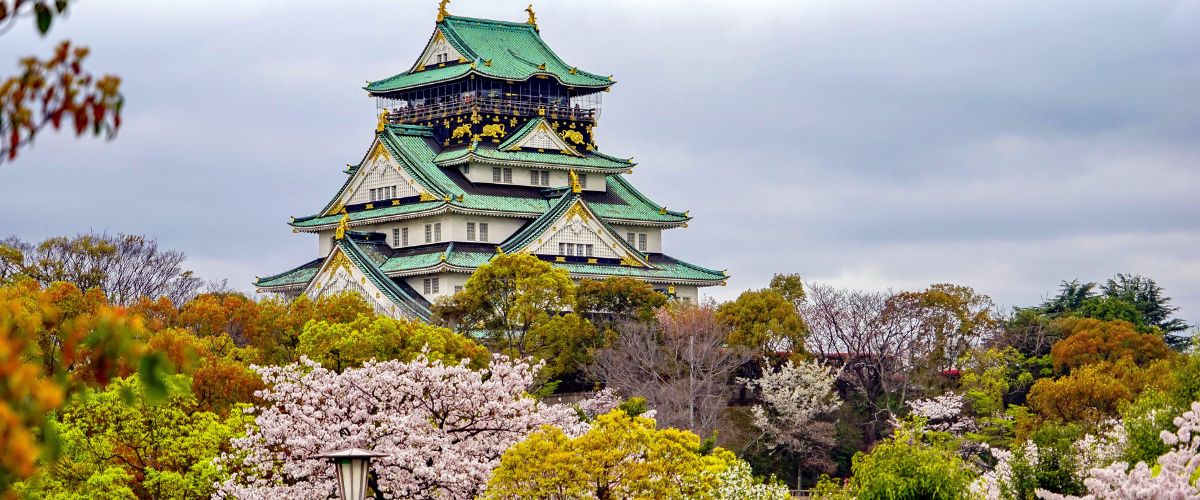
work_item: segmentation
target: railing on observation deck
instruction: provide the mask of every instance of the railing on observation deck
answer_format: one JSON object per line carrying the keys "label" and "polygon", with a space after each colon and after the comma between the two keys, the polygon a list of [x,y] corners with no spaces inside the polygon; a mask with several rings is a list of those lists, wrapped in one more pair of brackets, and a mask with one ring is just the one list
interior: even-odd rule
{"label": "railing on observation deck", "polygon": [[483,97],[469,97],[446,100],[441,102],[422,104],[406,104],[388,107],[388,118],[391,123],[402,123],[407,124],[435,120],[458,115],[468,114],[473,111],[496,114],[519,116],[536,116],[544,111],[544,116],[550,119],[595,122],[598,114],[598,108],[590,108],[545,102]]}

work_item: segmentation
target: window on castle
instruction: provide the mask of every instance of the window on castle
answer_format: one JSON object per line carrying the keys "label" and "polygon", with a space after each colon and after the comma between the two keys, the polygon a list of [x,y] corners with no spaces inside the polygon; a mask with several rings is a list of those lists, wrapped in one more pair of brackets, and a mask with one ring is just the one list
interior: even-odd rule
{"label": "window on castle", "polygon": [[512,168],[503,168],[503,183],[512,184]]}
{"label": "window on castle", "polygon": [[441,223],[434,223],[433,227],[434,235],[434,241],[438,242],[442,241],[441,230]]}
{"label": "window on castle", "polygon": [[455,294],[459,293],[463,290],[463,286],[459,285],[456,285],[454,288],[454,292]]}
{"label": "window on castle", "polygon": [[647,251],[647,233],[638,233],[638,249],[641,251]]}
{"label": "window on castle", "polygon": [[409,240],[408,227],[401,228],[401,246],[409,246]]}
{"label": "window on castle", "polygon": [[627,242],[628,242],[630,246],[634,246],[636,242],[636,234],[632,232],[628,232],[626,236]]}
{"label": "window on castle", "polygon": [[549,186],[549,182],[550,172],[547,170],[530,170],[531,178],[530,184],[536,186]]}
{"label": "window on castle", "polygon": [[488,242],[488,223],[479,223],[479,241],[484,242]]}
{"label": "window on castle", "polygon": [[463,164],[461,168],[461,172],[464,174],[469,174],[470,172],[470,165],[468,164]]}
{"label": "window on castle", "polygon": [[392,247],[400,247],[400,228],[393,228],[392,233],[392,242],[393,240]]}
{"label": "window on castle", "polygon": [[378,190],[374,188],[370,189],[369,190],[369,200],[372,202],[377,201],[377,192]]}
{"label": "window on castle", "polygon": [[502,169],[498,167],[492,167],[492,178],[493,182],[497,183],[501,182],[502,176]]}
{"label": "window on castle", "polygon": [[433,242],[432,235],[432,225],[427,223],[424,227],[425,233],[425,243],[429,243]]}
{"label": "window on castle", "polygon": [[588,257],[592,257],[593,256],[594,246],[593,244],[583,244],[585,245],[581,245],[584,249],[584,256]]}
{"label": "window on castle", "polygon": [[423,293],[426,295],[439,293],[439,278],[425,278],[423,281]]}
{"label": "window on castle", "polygon": [[493,182],[498,183],[505,183],[512,184],[512,169],[508,168],[492,167],[492,174]]}
{"label": "window on castle", "polygon": [[476,231],[475,232],[476,224],[473,222],[466,222],[466,241],[475,241]]}
{"label": "window on castle", "polygon": [[583,188],[587,188],[587,174],[578,174],[577,176],[579,181],[580,187]]}

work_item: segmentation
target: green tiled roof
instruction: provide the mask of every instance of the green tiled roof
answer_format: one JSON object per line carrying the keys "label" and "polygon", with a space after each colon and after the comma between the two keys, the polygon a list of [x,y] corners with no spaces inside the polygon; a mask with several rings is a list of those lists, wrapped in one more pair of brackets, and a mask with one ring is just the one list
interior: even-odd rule
{"label": "green tiled roof", "polygon": [[[472,72],[497,79],[523,81],[540,74],[554,77],[564,85],[593,88],[606,88],[614,83],[610,78],[580,70],[564,63],[544,42],[534,26],[528,24],[453,16],[446,16],[438,26],[450,44],[470,62],[435,68],[427,68],[422,71],[413,70],[367,84],[364,88],[371,93],[385,93],[455,79]],[[544,63],[545,69],[538,69]]]}
{"label": "green tiled roof", "polygon": [[[507,239],[500,247],[504,252],[514,252],[519,251],[527,246],[535,239],[542,235],[572,207],[577,203],[583,203],[586,209],[591,210],[579,194],[568,191],[558,199],[556,203],[544,214],[527,225]],[[630,254],[635,256],[642,261],[646,261],[646,255],[635,248],[627,241],[618,234],[606,223],[600,220],[600,223],[613,239],[618,242]]]}
{"label": "green tiled roof", "polygon": [[[446,202],[440,201],[430,201],[428,202],[420,202],[403,205],[386,206],[369,210],[349,212],[349,220],[353,222],[382,217],[415,213],[439,207]],[[342,216],[340,213],[326,216],[315,215],[297,219],[291,223],[295,227],[314,227],[338,223]]]}
{"label": "green tiled roof", "polygon": [[594,201],[589,203],[589,206],[600,218],[647,222],[682,223],[690,219],[687,213],[663,209],[638,191],[621,175],[611,175],[607,177],[608,193],[621,199],[624,203],[609,203]]}
{"label": "green tiled roof", "polygon": [[444,262],[452,266],[474,269],[489,261],[495,253],[494,251],[482,251],[477,248],[465,249],[461,250],[451,242],[448,246],[431,248],[426,251],[414,253],[401,253],[390,258],[381,266],[381,270],[388,273],[400,273],[416,271],[434,267]]}
{"label": "green tiled roof", "polygon": [[[448,205],[465,209],[504,212],[526,216],[539,216],[549,210],[553,200],[537,197],[522,197],[468,192],[448,176],[444,170],[435,164],[440,156],[437,145],[429,138],[430,128],[410,125],[389,125],[377,137],[405,171],[439,200],[449,197],[450,201],[428,201],[349,212],[350,222],[356,222],[382,217],[415,213]],[[686,222],[689,218],[684,212],[666,211],[632,187],[622,175],[607,175],[607,193],[586,192],[582,194],[593,211],[600,218],[630,222],[678,224]],[[319,214],[296,218],[292,223],[293,227],[306,228],[336,224],[341,215],[322,215],[329,211],[336,200],[349,185],[349,180]],[[559,157],[568,157],[555,153]]]}
{"label": "green tiled roof", "polygon": [[324,260],[323,258],[319,258],[305,264],[287,271],[275,275],[259,278],[254,282],[255,286],[264,288],[294,286],[307,284],[315,276]]}
{"label": "green tiled roof", "polygon": [[447,166],[458,165],[473,160],[492,160],[501,162],[526,163],[560,166],[567,169],[579,168],[584,169],[606,170],[615,173],[623,172],[635,165],[627,161],[618,159],[605,155],[590,153],[584,153],[583,157],[552,151],[541,152],[533,150],[510,151],[487,145],[480,144],[472,151],[468,149],[461,149],[445,151],[435,157],[434,162],[440,165]]}
{"label": "green tiled roof", "polygon": [[716,284],[726,279],[724,272],[708,269],[663,255],[651,259],[654,268],[578,263],[554,263],[555,266],[562,268],[575,275],[618,276],[641,278],[651,280],[702,282]]}
{"label": "green tiled roof", "polygon": [[524,139],[530,133],[537,128],[541,124],[549,125],[545,118],[539,116],[525,122],[522,127],[512,133],[502,142],[496,148],[506,150],[513,149],[514,145]]}
{"label": "green tiled roof", "polygon": [[353,238],[347,237],[337,241],[337,245],[347,256],[388,299],[411,315],[426,321],[430,320],[431,314],[428,301],[406,285],[397,284],[392,278],[386,276],[380,269],[377,263],[370,254],[358,245]]}

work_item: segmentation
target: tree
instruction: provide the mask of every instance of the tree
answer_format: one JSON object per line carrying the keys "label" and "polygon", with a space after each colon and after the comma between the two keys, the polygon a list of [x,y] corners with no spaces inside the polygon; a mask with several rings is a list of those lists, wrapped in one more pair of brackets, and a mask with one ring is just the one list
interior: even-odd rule
{"label": "tree", "polygon": [[765,494],[762,498],[788,498],[786,490],[779,487],[761,486],[748,477],[748,467],[731,452],[720,448],[705,450],[698,435],[675,429],[657,429],[654,419],[630,416],[621,409],[599,416],[586,434],[572,439],[557,428],[548,427],[534,433],[505,452],[487,489],[487,497],[495,499],[556,499],[683,498],[714,499],[729,491],[735,482]]}
{"label": "tree", "polygon": [[[67,120],[71,122],[77,137],[89,131],[94,135],[104,134],[111,139],[121,124],[121,110],[125,101],[119,90],[120,78],[110,75],[96,78],[82,68],[89,51],[86,47],[76,46],[65,40],[57,45],[52,56],[44,61],[31,56],[20,60],[21,73],[0,81],[0,163],[13,160],[21,148],[31,144],[37,134],[49,125],[58,130]],[[40,34],[44,36],[49,30],[54,19],[66,14],[70,0],[0,0],[0,35],[11,29],[21,17],[32,17]]]}
{"label": "tree", "polygon": [[1174,382],[1171,363],[1165,360],[1154,362],[1144,368],[1138,367],[1130,358],[1122,358],[1116,362],[1100,362],[1080,366],[1067,375],[1056,379],[1042,379],[1037,381],[1031,389],[1028,400],[1030,408],[1045,418],[1061,422],[1077,422],[1093,428],[1106,418],[1116,416],[1121,405],[1134,399],[1146,389],[1169,389]]}
{"label": "tree", "polygon": [[998,323],[994,314],[994,306],[989,297],[979,294],[969,287],[950,284],[936,284],[921,292],[903,292],[890,297],[888,301],[888,313],[904,327],[914,332],[908,337],[914,339],[909,355],[915,374],[923,375],[927,385],[947,371],[959,368],[958,361],[970,349],[989,337]]}
{"label": "tree", "polygon": [[377,496],[387,494],[394,498],[471,498],[480,494],[505,450],[545,424],[571,427],[580,421],[573,408],[541,404],[526,393],[539,367],[496,355],[484,371],[471,370],[467,360],[452,365],[420,356],[409,362],[397,361],[369,362],[338,374],[304,358],[298,365],[258,368],[268,388],[262,392],[263,405],[255,408],[255,426],[246,437],[233,440],[233,450],[220,463],[232,471],[232,477],[219,488],[218,496],[242,498],[322,498],[334,492],[335,479],[332,466],[312,456],[324,451],[350,447],[372,448],[388,455],[371,463],[371,488]]}
{"label": "tree", "polygon": [[576,286],[577,309],[596,325],[611,325],[615,323],[634,321],[650,322],[654,320],[654,311],[667,303],[667,297],[656,290],[647,282],[629,277],[612,277],[601,280],[582,279]]}
{"label": "tree", "polygon": [[393,360],[411,361],[420,355],[449,364],[455,364],[464,358],[470,360],[469,366],[474,369],[483,368],[490,356],[487,350],[473,341],[443,328],[416,321],[383,317],[361,316],[354,321],[347,323],[330,323],[326,321],[311,321],[303,329],[298,350],[299,354],[322,364],[325,368],[340,372],[372,360],[379,361]]}
{"label": "tree", "polygon": [[804,335],[807,329],[796,308],[795,304],[773,289],[745,291],[736,300],[722,304],[717,310],[716,316],[718,320],[730,326],[731,330],[728,340],[730,344],[743,346],[755,350],[760,356],[778,352],[802,353],[804,348]]}
{"label": "tree", "polygon": [[750,358],[744,349],[726,345],[729,328],[715,319],[715,307],[678,304],[674,307],[659,311],[657,324],[626,323],[617,327],[619,336],[611,346],[598,351],[588,373],[625,397],[642,396],[657,413],[659,421],[668,426],[688,429],[705,435],[715,428],[732,392],[731,380],[734,371]]}
{"label": "tree", "polygon": [[[837,409],[842,402],[834,391],[834,383],[839,376],[835,370],[814,361],[807,361],[796,364],[789,360],[777,370],[765,372],[761,378],[753,380],[740,379],[742,383],[758,391],[763,403],[753,407],[753,425],[758,428],[769,441],[771,447],[782,450],[800,457],[799,467],[814,467],[824,472],[830,472],[834,465],[829,458],[829,451],[834,445],[834,426],[830,422],[819,420],[821,416]],[[797,470],[797,489],[801,488],[802,472]]]}
{"label": "tree", "polygon": [[818,284],[810,284],[802,313],[809,330],[806,340],[807,350],[822,359],[840,363],[841,375],[840,382],[846,386],[843,397],[854,400],[854,406],[865,414],[864,434],[870,443],[890,426],[886,423],[891,415],[901,412],[911,387],[908,360],[913,358],[916,330],[906,327],[889,308],[889,294],[840,289]]}
{"label": "tree", "polygon": [[242,433],[250,419],[236,409],[224,417],[203,410],[190,391],[191,379],[184,374],[166,378],[169,396],[164,401],[150,401],[137,378],[116,379],[105,390],[84,401],[76,402],[61,411],[60,420],[52,424],[61,440],[62,455],[33,479],[14,488],[27,496],[60,498],[79,494],[91,497],[123,490],[138,498],[207,498],[224,475],[212,462],[221,452],[228,451],[229,439]]}
{"label": "tree", "polygon": [[572,311],[576,304],[576,288],[567,272],[539,259],[533,254],[500,254],[473,272],[461,292],[434,303],[433,314],[436,322],[463,334],[482,331],[483,341],[493,351],[516,357],[532,357],[539,360],[548,360],[546,376],[551,376],[576,369],[570,361],[584,356],[580,350],[599,344],[601,340],[592,326]]}
{"label": "tree", "polygon": [[775,274],[772,278],[768,288],[778,293],[793,304],[798,309],[802,307],[806,299],[806,293],[804,287],[804,282],[799,274]]}
{"label": "tree", "polygon": [[134,367],[145,384],[157,394],[164,388],[160,377],[161,356],[146,353],[137,340],[146,334],[140,319],[110,306],[94,294],[84,294],[72,285],[62,284],[43,290],[36,282],[26,281],[12,286],[0,287],[0,380],[5,381],[0,386],[0,491],[6,491],[12,483],[35,474],[39,454],[54,458],[53,434],[45,431],[50,413],[87,392],[82,389],[104,385],[112,377],[131,374],[120,372],[123,368]]}
{"label": "tree", "polygon": [[[1151,467],[1145,462],[1139,462],[1131,469],[1128,463],[1118,462],[1104,468],[1094,468],[1084,482],[1089,494],[1086,498],[1200,498],[1200,485],[1196,484],[1196,478],[1200,464],[1200,402],[1192,402],[1190,409],[1174,420],[1175,432],[1164,431],[1161,436],[1162,442],[1172,449],[1157,459],[1157,465]],[[1037,491],[1040,498],[1051,500],[1079,499],[1044,491]]]}
{"label": "tree", "polygon": [[203,281],[181,267],[186,257],[182,252],[159,249],[156,242],[143,236],[120,234],[116,235],[89,233],[70,237],[57,237],[49,238],[36,245],[25,243],[12,236],[4,241],[8,274],[25,276],[34,279],[44,286],[60,281],[72,283],[82,290],[97,288],[114,304],[129,305],[144,297],[152,299],[165,296],[175,304],[182,304],[193,296],[203,285]]}
{"label": "tree", "polygon": [[825,478],[819,486],[816,498],[855,498],[865,500],[887,499],[892,500],[926,499],[935,500],[955,500],[968,498],[973,475],[969,467],[956,452],[923,441],[921,428],[906,425],[897,429],[895,436],[879,443],[868,453],[856,454],[853,460],[853,475],[844,488],[839,488]]}
{"label": "tree", "polygon": [[1177,334],[1189,329],[1185,320],[1169,317],[1179,309],[1170,305],[1171,299],[1155,281],[1144,276],[1119,273],[1100,286],[1093,282],[1081,283],[1077,280],[1063,282],[1058,295],[1046,301],[1035,309],[1038,313],[1053,317],[1078,316],[1109,321],[1114,320],[1128,321],[1145,332],[1155,329],[1163,335],[1168,344],[1177,349],[1186,346],[1188,338]]}
{"label": "tree", "polygon": [[1055,369],[1064,372],[1089,364],[1105,361],[1114,363],[1122,359],[1129,359],[1139,366],[1144,366],[1156,360],[1169,358],[1174,354],[1159,335],[1137,332],[1133,324],[1125,321],[1104,321],[1088,318],[1069,317],[1060,319],[1052,323],[1052,327],[1062,331],[1065,338],[1052,346],[1051,357]]}

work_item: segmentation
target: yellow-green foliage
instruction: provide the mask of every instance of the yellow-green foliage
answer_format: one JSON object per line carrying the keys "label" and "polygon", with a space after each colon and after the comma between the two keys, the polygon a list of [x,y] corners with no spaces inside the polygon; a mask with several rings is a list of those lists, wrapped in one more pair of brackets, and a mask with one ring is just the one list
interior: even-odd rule
{"label": "yellow-green foliage", "polygon": [[166,377],[167,399],[158,403],[146,398],[142,385],[136,377],[114,380],[106,389],[63,409],[59,421],[52,425],[62,448],[60,458],[28,481],[17,485],[16,490],[29,497],[62,500],[147,498],[176,499],[208,498],[215,484],[223,478],[221,471],[212,464],[212,459],[228,449],[230,438],[240,435],[253,419],[242,411],[245,405],[234,407],[226,417],[199,409],[199,404],[191,392],[191,379],[184,374]]}
{"label": "yellow-green foliage", "polygon": [[502,499],[530,498],[551,499],[595,498],[697,499],[713,498],[719,484],[719,475],[738,460],[732,452],[716,447],[706,454],[701,452],[701,440],[693,433],[676,429],[656,429],[654,420],[643,417],[631,417],[620,409],[598,417],[590,431],[572,440],[556,427],[545,427],[505,452],[487,490],[489,498]]}
{"label": "yellow-green foliage", "polygon": [[320,363],[326,367],[338,371],[357,366],[373,359],[378,361],[393,360],[410,361],[427,348],[428,359],[456,365],[462,359],[471,359],[470,366],[477,368],[485,366],[489,357],[486,349],[468,338],[454,333],[447,329],[412,320],[359,316],[356,320],[346,323],[331,323],[324,321],[311,321],[304,327],[299,340],[298,353]]}

